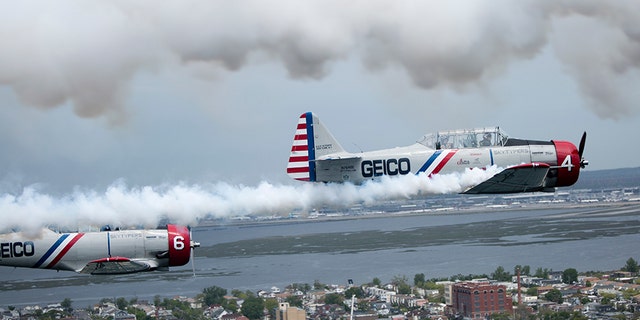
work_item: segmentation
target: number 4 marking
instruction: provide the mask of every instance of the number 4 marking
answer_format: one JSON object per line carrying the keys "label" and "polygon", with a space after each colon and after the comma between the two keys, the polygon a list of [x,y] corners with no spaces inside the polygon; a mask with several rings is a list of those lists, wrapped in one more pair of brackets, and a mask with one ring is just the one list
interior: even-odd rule
{"label": "number 4 marking", "polygon": [[569,172],[570,171],[571,171],[573,166],[571,160],[571,155],[567,155],[561,165],[561,167],[567,167]]}

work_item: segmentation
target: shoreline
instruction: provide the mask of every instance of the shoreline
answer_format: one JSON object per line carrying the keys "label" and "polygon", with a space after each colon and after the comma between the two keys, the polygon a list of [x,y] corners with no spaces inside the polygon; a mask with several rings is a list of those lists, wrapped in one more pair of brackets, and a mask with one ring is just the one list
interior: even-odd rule
{"label": "shoreline", "polygon": [[509,207],[460,208],[448,210],[410,210],[391,212],[374,212],[366,214],[352,215],[321,216],[314,218],[303,217],[293,218],[268,219],[257,221],[239,221],[227,219],[223,220],[204,220],[198,223],[195,227],[209,229],[214,228],[236,227],[243,228],[278,225],[290,225],[321,222],[344,221],[366,219],[378,219],[396,217],[419,216],[441,216],[456,215],[479,214],[490,212],[510,212],[532,210],[552,210],[565,209],[569,210],[581,208],[606,208],[610,207],[615,208],[636,206],[640,211],[640,202],[620,202],[576,203],[536,204],[527,206]]}

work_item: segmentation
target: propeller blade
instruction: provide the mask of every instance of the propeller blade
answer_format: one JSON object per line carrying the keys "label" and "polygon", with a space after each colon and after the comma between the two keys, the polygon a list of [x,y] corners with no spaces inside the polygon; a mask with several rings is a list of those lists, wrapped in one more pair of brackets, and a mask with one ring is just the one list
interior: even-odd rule
{"label": "propeller blade", "polygon": [[589,163],[588,161],[584,159],[583,154],[585,146],[587,134],[585,130],[580,141],[578,150],[580,159],[580,167],[584,169]]}
{"label": "propeller blade", "polygon": [[579,156],[582,158],[583,153],[586,141],[586,136],[587,134],[585,130],[580,141],[579,148]]}
{"label": "propeller blade", "polygon": [[196,277],[195,268],[195,261],[194,263],[195,258],[194,251],[192,247],[191,252],[191,260],[193,276],[194,278]]}
{"label": "propeller blade", "polygon": [[195,261],[194,263],[195,257],[195,248],[200,247],[200,243],[198,242],[193,241],[192,233],[192,229],[189,225],[188,230],[189,228],[190,238],[190,253],[191,257],[190,258],[192,267],[193,277],[196,277],[195,268]]}

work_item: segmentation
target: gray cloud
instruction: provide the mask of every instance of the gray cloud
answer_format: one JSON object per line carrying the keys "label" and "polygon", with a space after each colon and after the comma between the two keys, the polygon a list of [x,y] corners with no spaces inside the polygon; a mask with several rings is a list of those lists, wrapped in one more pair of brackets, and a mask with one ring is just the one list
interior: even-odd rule
{"label": "gray cloud", "polygon": [[233,71],[259,61],[270,61],[281,64],[293,79],[321,79],[331,72],[331,63],[354,56],[372,71],[399,66],[419,88],[430,89],[442,87],[463,89],[480,84],[500,74],[514,62],[535,57],[546,45],[551,45],[584,96],[588,107],[600,117],[615,119],[639,112],[637,92],[628,88],[637,87],[640,62],[640,31],[637,26],[640,10],[634,1],[477,1],[420,2],[370,1],[357,2],[329,1],[282,2],[248,1],[223,1],[137,2],[67,1],[52,3],[36,1],[11,2],[0,5],[0,36],[4,48],[0,53],[0,85],[11,87],[23,103],[40,108],[52,108],[69,101],[79,117],[105,116],[114,124],[126,119],[126,93],[132,79],[140,72],[159,69],[176,64],[204,63]]}

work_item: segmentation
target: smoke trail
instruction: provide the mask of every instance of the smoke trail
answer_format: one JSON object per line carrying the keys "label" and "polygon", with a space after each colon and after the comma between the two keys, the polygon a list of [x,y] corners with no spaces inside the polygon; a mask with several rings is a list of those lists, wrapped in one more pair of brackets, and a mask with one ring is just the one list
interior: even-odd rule
{"label": "smoke trail", "polygon": [[372,71],[399,67],[422,89],[444,87],[459,89],[477,85],[502,73],[511,63],[533,58],[550,44],[574,79],[595,113],[602,117],[616,118],[638,112],[637,93],[640,64],[640,32],[637,27],[640,16],[640,8],[635,0],[610,1],[568,0],[494,1],[325,1],[279,1],[278,5],[260,0],[228,1],[73,1],[66,0],[54,2],[27,0],[0,3],[0,38],[4,42],[0,54],[0,85],[9,86],[27,104],[48,109],[69,101],[81,117],[108,116],[113,122],[122,121],[127,114],[123,102],[130,82],[137,73],[197,65],[229,70],[238,70],[258,61],[270,61],[282,65],[291,77],[297,79],[320,79],[329,73],[332,63],[348,58],[358,59]]}
{"label": "smoke trail", "polygon": [[174,223],[193,225],[204,217],[227,217],[243,215],[277,215],[286,216],[293,210],[307,211],[325,206],[337,208],[345,208],[357,203],[372,204],[382,200],[408,198],[424,194],[439,194],[459,192],[488,178],[500,170],[493,167],[486,170],[468,170],[463,173],[439,175],[429,178],[421,174],[390,178],[384,177],[380,180],[357,186],[350,184],[323,184],[305,183],[294,186],[286,185],[275,185],[265,182],[253,187],[220,183],[207,186],[197,185],[187,185],[129,188],[122,183],[113,184],[104,193],[77,190],[70,195],[57,198],[50,195],[39,193],[35,187],[28,187],[19,195],[3,194],[0,198],[0,233],[16,229],[33,232],[44,226],[56,226],[62,228],[73,229],[81,227],[107,225],[156,227],[161,221],[168,220]]}

